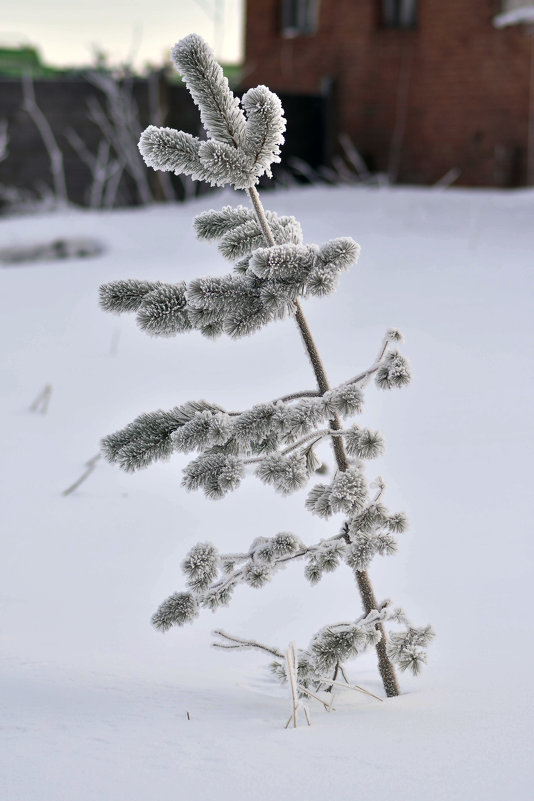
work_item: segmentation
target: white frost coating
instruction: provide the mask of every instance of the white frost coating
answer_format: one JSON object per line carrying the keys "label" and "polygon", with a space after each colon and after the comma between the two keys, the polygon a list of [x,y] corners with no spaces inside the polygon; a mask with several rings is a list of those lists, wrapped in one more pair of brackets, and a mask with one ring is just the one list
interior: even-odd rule
{"label": "white frost coating", "polygon": [[[299,303],[299,297],[326,295],[335,289],[338,275],[358,260],[359,246],[351,237],[337,237],[317,246],[301,244],[301,228],[294,218],[267,214],[253,185],[278,159],[285,125],[280,99],[264,86],[249,90],[243,98],[244,115],[209,47],[198,35],[190,35],[173,47],[172,57],[199,109],[208,138],[204,142],[183,132],[150,126],[141,136],[140,149],[148,164],[164,170],[185,171],[214,185],[246,189],[254,211],[254,217],[240,206],[202,215],[196,221],[197,234],[207,239],[220,239],[221,254],[238,264],[230,275],[206,277],[176,284],[164,284],[145,293],[147,285],[139,281],[102,288],[102,298],[115,309],[137,310],[138,324],[148,333],[167,337],[195,327],[212,338],[222,332],[240,338],[287,314],[294,314],[317,382],[317,391],[294,393],[240,414],[198,407],[185,421],[161,411],[145,415],[106,439],[105,452],[109,460],[119,462],[125,469],[136,470],[158,459],[168,458],[173,451],[200,453],[184,468],[182,486],[189,490],[203,490],[208,498],[219,499],[240,486],[247,464],[257,464],[254,475],[284,496],[304,487],[313,473],[323,467],[313,448],[327,435],[332,443],[337,470],[329,487],[313,489],[306,506],[321,516],[343,511],[345,519],[334,544],[310,546],[294,552],[295,538],[255,543],[239,567],[228,555],[220,560],[211,542],[200,542],[183,562],[190,593],[174,593],[158,608],[153,623],[162,630],[191,621],[201,607],[212,609],[228,604],[234,587],[241,582],[257,589],[266,585],[282,562],[306,555],[305,577],[313,584],[344,561],[352,567],[367,614],[375,603],[370,578],[362,573],[375,554],[391,554],[397,546],[388,526],[389,513],[380,502],[381,488],[371,504],[360,460],[378,455],[383,447],[379,433],[363,428],[349,434],[341,427],[340,417],[361,412],[363,382],[372,371],[381,388],[400,387],[409,382],[408,362],[388,345],[399,338],[387,332],[374,369],[332,391],[312,334]],[[367,635],[350,627],[344,632],[327,626],[313,644],[314,658],[321,671],[336,669],[344,659],[361,651],[362,639],[368,644],[386,643],[385,629],[373,625]],[[400,694],[392,663],[382,644],[377,652],[386,695]],[[293,647],[288,671],[292,678],[294,722],[296,726],[296,651]],[[403,666],[419,669],[422,660],[404,648]],[[349,452],[345,451],[344,438],[349,436]]]}
{"label": "white frost coating", "polygon": [[514,25],[521,25],[534,24],[534,4],[530,4],[523,7],[515,9],[496,15],[493,19],[493,26],[499,29]]}
{"label": "white frost coating", "polygon": [[258,177],[265,173],[268,177],[272,177],[271,164],[280,162],[280,149],[284,141],[284,133],[286,126],[283,109],[279,98],[265,86],[261,85],[249,90],[243,95],[242,104],[247,116],[244,150],[252,156],[256,165],[255,173]]}

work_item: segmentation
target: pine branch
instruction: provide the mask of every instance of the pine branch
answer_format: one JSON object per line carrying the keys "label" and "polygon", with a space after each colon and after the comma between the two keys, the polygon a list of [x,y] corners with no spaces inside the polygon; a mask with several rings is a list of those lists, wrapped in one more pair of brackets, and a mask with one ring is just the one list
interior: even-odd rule
{"label": "pine branch", "polygon": [[[246,554],[218,554],[211,543],[200,543],[192,549],[181,566],[187,575],[191,601],[187,601],[187,609],[191,603],[196,611],[200,606],[215,609],[229,602],[232,592],[238,584],[245,583],[257,588],[262,586],[273,577],[274,573],[289,562],[305,557],[311,558],[320,573],[332,571],[349,552],[352,542],[348,526],[343,526],[339,534],[310,546],[306,546],[292,534],[283,532],[271,538],[256,538]],[[360,518],[375,508],[385,487],[381,483],[378,491],[364,510],[360,512]],[[167,600],[172,602],[172,598],[179,597],[181,609],[187,594],[182,593]],[[159,620],[160,609],[166,610],[169,602],[165,601],[156,614],[155,619]],[[218,579],[217,574],[221,566],[227,575]],[[177,620],[177,625],[182,625],[189,617]],[[308,565],[304,574],[315,584],[308,572]],[[236,562],[242,563],[239,568],[234,567]],[[166,611],[163,619],[167,621],[168,615]]]}
{"label": "pine branch", "polygon": [[361,383],[365,386],[371,376],[379,370],[388,351],[393,342],[402,342],[403,340],[402,334],[396,329],[389,329],[385,336],[375,360],[371,366],[364,371],[349,380],[347,383]]}
{"label": "pine branch", "polygon": [[[344,436],[347,432],[342,430],[336,431],[328,429],[321,431],[313,431],[303,437],[293,444],[278,452],[279,455],[283,456],[287,455],[305,444],[309,444],[310,440],[314,440],[312,444],[315,444],[327,436],[333,437],[340,436]],[[260,463],[265,460],[265,457],[261,458],[252,458],[244,460],[244,464],[250,465]]]}
{"label": "pine branch", "polygon": [[229,232],[242,225],[254,219],[252,210],[243,206],[233,207],[228,205],[217,211],[212,209],[201,213],[195,217],[193,223],[196,234],[199,239],[214,240],[219,239]]}
{"label": "pine branch", "polygon": [[159,128],[155,126],[149,126],[141,135],[138,148],[146,164],[156,170],[172,172],[176,175],[183,174],[191,176],[195,180],[211,181],[210,171],[203,164],[200,157],[200,139],[189,134],[169,128]]}
{"label": "pine branch", "polygon": [[279,98],[265,86],[261,85],[247,91],[243,96],[241,101],[247,118],[244,147],[245,151],[251,155],[257,167],[257,176],[266,173],[271,178],[271,164],[280,162],[280,148],[284,141],[284,132],[287,124],[283,116],[284,112]]}
{"label": "pine branch", "polygon": [[212,51],[203,39],[196,34],[191,34],[178,42],[171,51],[171,59],[180,73],[195,103],[199,109],[202,123],[208,135],[219,141],[238,148],[244,144],[246,120],[239,106],[238,100],[229,89],[228,80],[224,77],[222,69],[216,61]]}

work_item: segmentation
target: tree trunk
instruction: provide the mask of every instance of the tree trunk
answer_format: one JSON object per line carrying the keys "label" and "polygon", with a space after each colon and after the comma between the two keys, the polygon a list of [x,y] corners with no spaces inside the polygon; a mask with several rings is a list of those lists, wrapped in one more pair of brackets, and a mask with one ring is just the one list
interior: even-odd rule
{"label": "tree trunk", "polygon": [[[327,375],[308,324],[298,300],[297,300],[295,317],[319,387],[319,391],[323,394],[330,389]],[[386,634],[383,625],[379,623],[378,628],[382,636],[376,647],[379,670],[383,683],[385,692],[388,697],[398,696],[400,692],[394,668],[387,654],[386,647]],[[367,571],[354,571],[363,606],[366,614],[378,608],[373,589]],[[268,223],[259,195],[255,187],[251,187],[247,192],[251,200],[260,226],[267,242],[271,247],[276,244]],[[349,466],[343,440],[341,436],[332,437],[332,444],[337,466],[340,471],[346,471]],[[336,414],[330,422],[330,427],[334,430],[341,430],[341,424],[339,418]]]}

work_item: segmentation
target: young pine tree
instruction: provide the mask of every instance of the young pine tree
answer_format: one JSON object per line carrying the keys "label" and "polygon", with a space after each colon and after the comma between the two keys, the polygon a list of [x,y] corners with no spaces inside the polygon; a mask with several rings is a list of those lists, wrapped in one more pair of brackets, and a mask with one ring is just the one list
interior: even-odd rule
{"label": "young pine tree", "polygon": [[[319,466],[313,447],[324,438],[331,441],[337,470],[331,481],[312,485],[305,504],[311,513],[327,519],[341,512],[344,518],[340,531],[315,544],[306,545],[292,533],[283,532],[255,539],[246,553],[220,553],[212,542],[198,543],[182,562],[188,589],[171,595],[154,614],[153,624],[163,631],[193,620],[203,608],[214,609],[228,603],[240,582],[258,589],[270,581],[279,568],[294,560],[303,560],[305,575],[312,584],[343,564],[353,571],[363,606],[363,615],[355,621],[320,628],[307,649],[298,651],[298,671],[300,686],[320,688],[342,668],[344,661],[374,646],[386,695],[395,696],[399,691],[394,665],[418,673],[426,658],[425,648],[432,635],[431,629],[411,627],[402,611],[376,599],[367,570],[375,554],[390,555],[397,549],[396,536],[406,528],[405,515],[388,511],[383,502],[384,482],[367,483],[364,464],[384,450],[381,433],[341,421],[361,413],[365,387],[373,378],[380,389],[400,388],[410,381],[409,365],[397,348],[403,337],[396,329],[387,332],[373,365],[338,386],[332,388],[301,306],[301,298],[332,294],[342,272],[358,260],[359,246],[348,236],[317,245],[304,243],[298,220],[264,210],[255,186],[262,175],[271,176],[271,165],[278,161],[286,124],[279,98],[263,85],[246,91],[240,103],[233,95],[208,45],[195,33],[176,43],[171,56],[198,108],[208,139],[202,140],[178,130],[148,126],[138,145],[147,166],[221,186],[227,184],[246,193],[252,205],[227,206],[200,214],[193,222],[198,238],[214,241],[233,268],[224,276],[208,276],[174,284],[135,280],[117,281],[101,286],[101,304],[107,312],[136,312],[138,325],[150,335],[170,336],[195,329],[210,338],[248,336],[274,320],[292,316],[301,334],[317,384],[317,390],[294,393],[233,413],[214,403],[193,400],[171,409],[142,414],[123,429],[103,439],[103,450],[108,460],[131,472],[177,452],[197,454],[184,470],[183,486],[216,499],[238,488],[245,472],[253,469],[258,479],[284,495],[306,486]],[[278,657],[278,650],[218,632],[221,647],[259,647]],[[284,664],[275,661],[273,668],[284,679]],[[397,627],[387,635],[386,624],[393,622]]]}

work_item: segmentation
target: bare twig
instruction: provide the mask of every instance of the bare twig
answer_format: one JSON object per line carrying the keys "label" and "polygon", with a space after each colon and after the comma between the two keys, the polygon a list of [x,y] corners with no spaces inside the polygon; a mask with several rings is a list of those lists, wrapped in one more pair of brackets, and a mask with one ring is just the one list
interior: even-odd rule
{"label": "bare twig", "polygon": [[[344,386],[350,384],[364,382],[364,387],[371,375],[379,369],[381,360],[382,360],[390,344],[390,340],[386,336],[382,342],[377,356],[370,367],[338,386]],[[327,390],[322,391],[316,390],[308,390],[298,391],[273,399],[270,403],[285,402],[290,402],[304,397],[317,398],[322,397]],[[232,411],[227,413],[231,416],[238,416],[244,412]]]}
{"label": "bare twig", "polygon": [[36,102],[32,76],[27,73],[23,77],[22,83],[23,93],[23,109],[29,114],[37,128],[45,146],[49,157],[56,202],[64,205],[68,204],[68,199],[63,162],[63,156],[48,121]]}
{"label": "bare twig", "polygon": [[340,682],[333,679],[329,679],[320,677],[322,681],[326,683],[331,684],[338,686],[343,686],[356,691],[360,692],[369,696],[377,700],[382,702],[383,699],[369,691],[357,685],[350,684],[347,682]]}
{"label": "bare twig", "polygon": [[49,384],[47,384],[35,399],[29,407],[29,411],[44,414],[47,412],[50,399],[52,392],[52,386]]}
{"label": "bare twig", "polygon": [[[337,678],[338,673],[340,670],[340,665],[339,661],[337,661],[334,670],[333,680],[334,682]],[[333,683],[331,683],[326,689],[325,691],[333,694]]]}
{"label": "bare twig", "polygon": [[370,174],[364,160],[361,156],[350,137],[346,132],[339,135],[339,141],[345,157],[352,167],[357,177],[367,182],[370,178]]}
{"label": "bare twig", "polygon": [[6,159],[8,155],[9,134],[8,133],[8,124],[6,119],[2,119],[0,122],[0,162]]}
{"label": "bare twig", "polygon": [[139,123],[137,105],[133,96],[133,83],[131,79],[120,82],[110,75],[97,72],[90,72],[86,79],[102,92],[106,100],[105,110],[96,98],[91,98],[88,104],[91,119],[100,129],[105,138],[113,148],[120,162],[122,168],[126,170],[135,183],[140,201],[144,206],[152,203],[153,199],[146,172],[136,144],[142,129]]}
{"label": "bare twig", "polygon": [[103,204],[103,198],[104,188],[106,184],[121,168],[120,162],[116,159],[110,159],[110,143],[104,139],[99,142],[97,153],[93,154],[87,147],[81,138],[73,129],[69,129],[66,133],[66,137],[69,143],[80,159],[90,169],[92,176],[92,180],[89,198],[89,206],[92,208],[101,208]]}
{"label": "bare twig", "polygon": [[229,634],[222,630],[214,630],[211,635],[220,637],[223,641],[227,640],[230,644],[213,642],[211,646],[228,649],[238,649],[253,648],[265,651],[278,658],[283,658],[284,656],[282,652],[276,649],[257,642],[253,640],[245,640]]}
{"label": "bare twig", "polygon": [[298,660],[296,650],[295,643],[291,642],[285,655],[286,665],[286,670],[291,697],[292,711],[293,727],[297,728],[297,713],[299,705],[297,682]]}
{"label": "bare twig", "polygon": [[120,184],[124,170],[124,166],[119,163],[118,168],[108,182],[104,193],[103,204],[103,208],[112,208],[115,204]]}
{"label": "bare twig", "polygon": [[332,711],[332,707],[331,704],[322,699],[317,695],[312,692],[307,688],[297,683],[297,687],[300,692],[304,693],[318,701],[323,705],[326,711]]}
{"label": "bare twig", "polygon": [[63,496],[67,496],[73,493],[89,476],[95,469],[98,461],[101,457],[101,454],[97,454],[90,459],[85,463],[85,470],[79,478],[70,486],[65,490],[62,493]]}
{"label": "bare twig", "polygon": [[296,173],[302,176],[311,183],[314,184],[322,181],[320,175],[304,160],[297,157],[292,157],[287,160],[288,166]]}
{"label": "bare twig", "polygon": [[461,171],[458,167],[454,167],[450,169],[433,185],[435,189],[444,189],[450,186],[461,176]]}
{"label": "bare twig", "polygon": [[346,384],[363,383],[363,387],[367,384],[371,376],[378,371],[380,364],[386,353],[391,343],[390,339],[386,335],[381,345],[376,358],[372,365],[364,371],[347,381]]}

